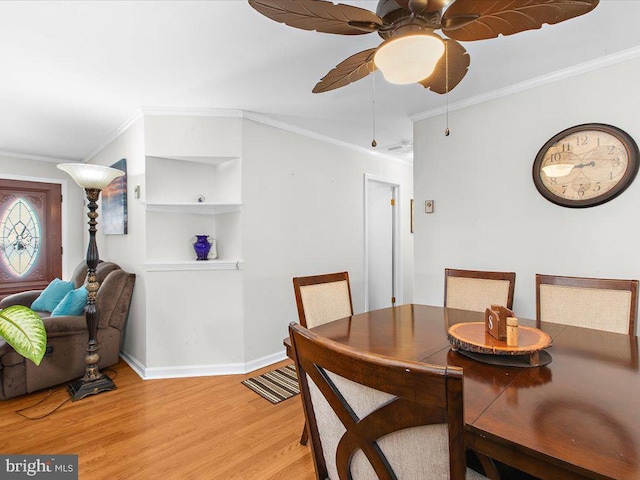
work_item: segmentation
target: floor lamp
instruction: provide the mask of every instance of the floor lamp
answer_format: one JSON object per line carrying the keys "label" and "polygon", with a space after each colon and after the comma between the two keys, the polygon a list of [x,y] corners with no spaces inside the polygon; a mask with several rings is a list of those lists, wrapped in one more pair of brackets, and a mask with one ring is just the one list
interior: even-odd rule
{"label": "floor lamp", "polygon": [[88,332],[88,340],[87,353],[85,357],[86,369],[83,377],[72,382],[69,386],[69,390],[72,400],[78,400],[90,395],[112,390],[117,387],[107,375],[100,372],[98,365],[100,358],[98,353],[97,330],[99,317],[96,305],[96,298],[99,285],[97,281],[96,270],[99,260],[99,255],[95,237],[97,229],[97,203],[101,190],[110,184],[114,179],[124,175],[123,171],[108,167],[78,163],[57,164],[58,168],[68,173],[79,186],[85,189],[88,202],[89,234],[89,243],[86,256],[88,300],[85,309],[85,314]]}

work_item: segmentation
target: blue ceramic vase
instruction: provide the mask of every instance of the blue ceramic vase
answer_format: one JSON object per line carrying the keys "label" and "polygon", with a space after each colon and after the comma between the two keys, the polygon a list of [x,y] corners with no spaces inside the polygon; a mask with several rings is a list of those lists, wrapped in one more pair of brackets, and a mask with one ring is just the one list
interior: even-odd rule
{"label": "blue ceramic vase", "polygon": [[196,240],[193,244],[194,250],[196,254],[196,260],[208,260],[208,256],[212,246],[209,240],[209,235],[196,235]]}

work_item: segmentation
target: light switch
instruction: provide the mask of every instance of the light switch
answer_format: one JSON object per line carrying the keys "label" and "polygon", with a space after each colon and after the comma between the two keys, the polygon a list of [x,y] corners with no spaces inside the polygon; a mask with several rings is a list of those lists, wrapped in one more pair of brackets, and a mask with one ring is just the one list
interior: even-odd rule
{"label": "light switch", "polygon": [[425,203],[425,213],[433,213],[434,211],[434,201],[432,200],[426,200]]}

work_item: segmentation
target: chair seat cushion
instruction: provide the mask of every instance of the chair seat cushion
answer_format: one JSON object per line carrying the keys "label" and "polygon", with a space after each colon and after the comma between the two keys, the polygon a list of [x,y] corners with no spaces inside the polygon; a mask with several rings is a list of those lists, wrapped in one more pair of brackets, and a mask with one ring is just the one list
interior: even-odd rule
{"label": "chair seat cushion", "polygon": [[61,279],[56,278],[49,284],[32,304],[30,309],[37,311],[43,311],[52,312],[58,304],[68,293],[74,289],[74,285],[73,282],[59,280]]}
{"label": "chair seat cushion", "polygon": [[83,285],[79,288],[68,292],[51,313],[51,317],[64,316],[76,316],[82,314],[88,298],[88,291]]}
{"label": "chair seat cushion", "polygon": [[467,468],[466,473],[466,480],[488,480],[488,477],[485,476],[474,470],[470,468]]}

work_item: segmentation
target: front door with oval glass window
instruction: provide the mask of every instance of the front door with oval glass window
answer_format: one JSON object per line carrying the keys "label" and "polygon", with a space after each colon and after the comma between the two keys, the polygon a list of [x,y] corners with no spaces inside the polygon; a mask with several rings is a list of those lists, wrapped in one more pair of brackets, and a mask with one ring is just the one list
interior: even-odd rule
{"label": "front door with oval glass window", "polygon": [[0,179],[0,299],[9,294],[29,290],[39,290],[45,288],[49,282],[55,278],[61,278],[62,264],[61,229],[61,186],[56,184]]}

